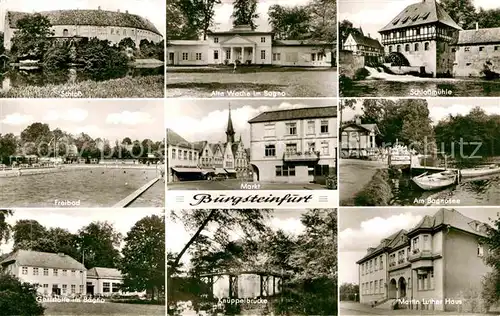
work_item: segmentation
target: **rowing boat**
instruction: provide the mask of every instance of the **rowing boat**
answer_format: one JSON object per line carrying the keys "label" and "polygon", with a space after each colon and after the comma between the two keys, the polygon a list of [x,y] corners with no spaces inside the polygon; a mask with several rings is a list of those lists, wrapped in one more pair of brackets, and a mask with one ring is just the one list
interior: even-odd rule
{"label": "rowing boat", "polygon": [[457,176],[455,173],[448,171],[428,175],[427,172],[421,175],[417,176],[411,179],[422,189],[425,190],[435,190],[447,187],[454,184],[456,182]]}
{"label": "rowing boat", "polygon": [[500,172],[500,167],[495,165],[489,165],[491,166],[477,168],[463,169],[461,171],[461,176],[464,177],[477,177],[495,174]]}

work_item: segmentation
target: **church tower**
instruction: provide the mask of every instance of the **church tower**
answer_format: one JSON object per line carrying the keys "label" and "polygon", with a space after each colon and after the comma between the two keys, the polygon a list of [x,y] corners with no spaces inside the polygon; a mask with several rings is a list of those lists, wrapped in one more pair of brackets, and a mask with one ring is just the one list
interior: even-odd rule
{"label": "church tower", "polygon": [[229,103],[229,112],[227,128],[226,132],[226,136],[227,136],[226,140],[229,144],[230,141],[232,144],[235,143],[235,133],[231,117],[231,108]]}

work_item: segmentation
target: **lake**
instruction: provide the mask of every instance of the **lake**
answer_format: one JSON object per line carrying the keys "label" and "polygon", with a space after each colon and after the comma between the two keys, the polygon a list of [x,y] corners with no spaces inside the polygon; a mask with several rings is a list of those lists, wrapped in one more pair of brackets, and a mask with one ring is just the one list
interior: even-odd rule
{"label": "lake", "polygon": [[97,81],[97,82],[126,77],[140,77],[160,75],[164,75],[164,66],[158,67],[130,67],[120,71],[93,73],[89,73],[77,68],[73,68],[54,71],[45,70],[38,67],[33,67],[11,68],[5,73],[0,76],[0,80],[2,84],[0,88],[0,92],[6,92],[13,88],[31,87],[29,86],[42,87],[48,85],[59,85],[76,83],[88,80]]}
{"label": "lake", "polygon": [[[457,97],[464,96],[468,97],[479,96],[500,96],[500,80],[486,80],[477,78],[473,79],[468,78],[450,79],[420,78],[416,78],[420,80],[397,81],[377,80],[372,79],[366,80],[354,81],[348,85],[341,87],[341,95],[344,97],[441,97]],[[431,93],[442,92],[438,95],[432,95]]]}
{"label": "lake", "polygon": [[[55,200],[69,200],[73,201],[80,200],[80,207],[111,207],[159,175],[155,169],[123,169],[90,167],[82,169],[67,170],[61,172],[15,177],[0,178],[0,206],[5,207],[55,207]],[[140,196],[130,207],[163,207],[165,198],[165,185],[161,179]]]}

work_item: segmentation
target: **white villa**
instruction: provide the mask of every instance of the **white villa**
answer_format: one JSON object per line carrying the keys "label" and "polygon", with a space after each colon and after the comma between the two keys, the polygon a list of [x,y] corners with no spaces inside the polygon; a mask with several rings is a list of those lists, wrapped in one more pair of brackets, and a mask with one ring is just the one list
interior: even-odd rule
{"label": "white villa", "polygon": [[228,31],[208,32],[206,40],[172,40],[167,42],[168,65],[200,66],[237,63],[246,64],[292,66],[327,67],[332,66],[332,51],[335,44],[309,40],[274,40],[272,32],[253,31],[248,25],[239,25]]}

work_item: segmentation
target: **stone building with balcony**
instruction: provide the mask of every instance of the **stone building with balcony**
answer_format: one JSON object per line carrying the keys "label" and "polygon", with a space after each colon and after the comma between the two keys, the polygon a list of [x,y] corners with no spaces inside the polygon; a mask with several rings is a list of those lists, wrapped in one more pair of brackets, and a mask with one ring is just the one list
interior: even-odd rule
{"label": "stone building with balcony", "polygon": [[432,216],[426,216],[414,227],[408,231],[401,230],[385,238],[376,246],[368,249],[366,255],[358,261],[359,276],[360,302],[374,305],[381,308],[392,308],[396,303],[398,308],[443,311],[455,311],[459,308],[459,304],[453,303],[463,299],[463,293],[473,288],[480,288],[482,277],[491,270],[484,262],[483,258],[487,251],[481,241],[481,237],[486,237],[486,224],[465,216],[457,211],[448,209],[441,209]]}
{"label": "stone building with balcony", "polygon": [[435,76],[452,76],[455,58],[453,45],[456,43],[459,33],[462,29],[449,15],[436,0],[422,0],[417,3],[408,6],[379,31],[386,55],[393,66],[403,67],[402,71],[413,72]]}
{"label": "stone building with balcony", "polygon": [[337,108],[333,106],[324,106],[322,107],[312,107],[263,112],[250,120],[250,152],[253,180],[258,181],[282,183],[300,183],[319,182],[330,175],[336,174],[337,152],[338,141],[337,136]]}

